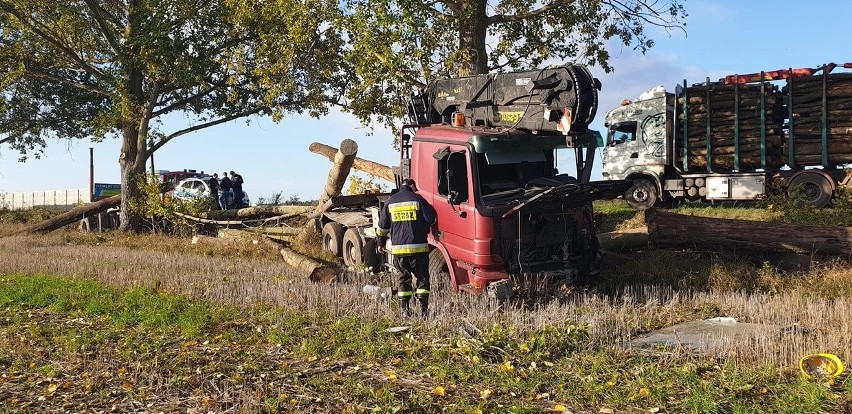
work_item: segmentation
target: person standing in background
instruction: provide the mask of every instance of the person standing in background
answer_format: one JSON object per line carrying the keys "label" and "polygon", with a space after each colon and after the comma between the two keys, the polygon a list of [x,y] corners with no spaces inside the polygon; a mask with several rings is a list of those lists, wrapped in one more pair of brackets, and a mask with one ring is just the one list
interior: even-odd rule
{"label": "person standing in background", "polygon": [[223,175],[220,183],[220,187],[221,193],[219,198],[221,207],[224,211],[230,208],[231,200],[232,183],[228,176],[227,172],[223,172]]}
{"label": "person standing in background", "polygon": [[210,195],[212,202],[214,206],[220,206],[219,201],[219,185],[218,174],[214,173],[208,181],[208,185],[210,190]]}
{"label": "person standing in background", "polygon": [[242,188],[243,184],[243,180],[242,176],[238,174],[233,171],[230,171],[232,191],[233,193],[233,205],[238,208],[243,207],[243,190]]}

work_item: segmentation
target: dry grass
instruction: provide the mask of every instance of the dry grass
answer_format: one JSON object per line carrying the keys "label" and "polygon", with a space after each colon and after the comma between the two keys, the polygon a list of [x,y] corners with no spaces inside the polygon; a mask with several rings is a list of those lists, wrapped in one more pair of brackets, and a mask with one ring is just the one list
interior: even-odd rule
{"label": "dry grass", "polygon": [[[847,315],[852,303],[852,270],[842,264],[826,266],[809,273],[784,274],[768,266],[759,267],[719,257],[685,257],[657,251],[654,258],[637,260],[632,280],[616,269],[605,270],[605,276],[637,281],[668,272],[669,278],[636,288],[620,283],[613,288],[560,293],[546,303],[500,303],[486,298],[439,290],[432,295],[434,317],[425,324],[442,332],[456,331],[462,319],[483,328],[500,322],[522,337],[528,332],[573,320],[590,324],[590,342],[600,348],[623,347],[637,334],[683,321],[715,316],[732,316],[740,320],[776,326],[776,333],[739,343],[723,338],[708,343],[698,352],[751,364],[770,363],[784,370],[793,368],[803,353],[829,351],[852,357],[852,323]],[[188,240],[160,236],[82,235],[75,233],[60,233],[41,237],[21,236],[0,238],[0,274],[48,274],[95,280],[119,287],[145,287],[160,292],[174,293],[231,305],[265,304],[286,309],[305,311],[323,310],[339,316],[355,316],[371,319],[394,319],[395,313],[387,300],[366,296],[360,291],[364,283],[392,284],[389,276],[349,274],[346,283],[319,285],[308,282],[305,277],[282,263],[272,248],[248,244],[221,251],[191,245]],[[782,328],[795,327],[786,334],[779,333]]]}

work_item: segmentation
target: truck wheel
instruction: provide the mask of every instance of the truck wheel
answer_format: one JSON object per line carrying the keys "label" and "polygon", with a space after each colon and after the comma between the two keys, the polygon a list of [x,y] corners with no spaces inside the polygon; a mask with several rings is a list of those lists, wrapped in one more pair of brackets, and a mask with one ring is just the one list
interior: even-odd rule
{"label": "truck wheel", "polygon": [[381,259],[377,251],[377,240],[375,238],[367,240],[364,244],[363,257],[363,262],[369,272],[378,273],[381,269]]}
{"label": "truck wheel", "polygon": [[429,267],[430,281],[432,286],[432,290],[442,290],[448,287],[451,282],[450,274],[447,263],[441,251],[436,248],[429,253]]}
{"label": "truck wheel", "polygon": [[342,256],[345,264],[351,268],[358,268],[363,264],[364,248],[364,243],[357,229],[353,228],[349,228],[345,232],[342,243]]}
{"label": "truck wheel", "polygon": [[341,256],[344,231],[343,227],[340,223],[334,222],[329,222],[324,225],[322,229],[322,235],[323,249],[333,254],[337,257]]}
{"label": "truck wheel", "polygon": [[645,210],[652,207],[656,204],[658,197],[656,186],[650,181],[646,179],[636,179],[630,189],[625,193],[624,198],[629,205],[639,210]]}
{"label": "truck wheel", "polygon": [[80,224],[80,230],[85,233],[92,232],[95,227],[94,222],[94,218],[95,217],[92,216],[81,219]]}
{"label": "truck wheel", "polygon": [[788,191],[797,187],[801,187],[801,196],[803,200],[817,208],[822,208],[829,204],[833,197],[833,193],[831,184],[823,175],[812,173],[803,173],[793,178],[790,183]]}

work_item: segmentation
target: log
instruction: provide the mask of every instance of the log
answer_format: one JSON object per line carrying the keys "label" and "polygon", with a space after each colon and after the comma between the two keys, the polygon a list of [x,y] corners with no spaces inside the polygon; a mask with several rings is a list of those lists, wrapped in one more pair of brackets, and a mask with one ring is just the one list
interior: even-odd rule
{"label": "log", "polygon": [[350,139],[344,139],[341,143],[340,148],[335,155],[333,159],[333,164],[328,176],[326,185],[315,209],[313,215],[320,213],[327,201],[340,194],[352,167],[357,153],[358,147],[356,142]]}
{"label": "log", "polygon": [[46,233],[58,229],[86,218],[94,216],[110,208],[114,208],[119,207],[121,200],[121,195],[116,195],[108,198],[76,207],[67,212],[42,221],[17,232],[15,234],[36,233]]}
{"label": "log", "polygon": [[[353,163],[352,168],[383,179],[393,183],[395,182],[395,177],[391,168],[385,165],[368,160],[356,157]],[[327,145],[315,142],[309,146],[309,150],[314,153],[319,155],[323,155],[331,161],[333,161],[337,150]]]}
{"label": "log", "polygon": [[649,239],[654,246],[664,247],[697,248],[711,250],[743,250],[773,253],[783,251],[798,253],[839,255],[849,257],[852,253],[852,227],[842,227],[822,226],[714,218],[697,217],[659,211],[651,209],[645,211],[645,220],[648,227]]}
{"label": "log", "polygon": [[252,217],[275,216],[281,215],[286,216],[291,216],[295,215],[306,214],[315,209],[315,206],[256,206],[239,209],[223,210],[215,210],[201,214],[200,218],[215,220],[229,220]]}
{"label": "log", "polygon": [[309,279],[313,282],[329,284],[335,282],[337,278],[337,273],[332,269],[308,257],[287,248],[282,247],[279,251],[286,263],[295,268],[303,271],[309,273]]}

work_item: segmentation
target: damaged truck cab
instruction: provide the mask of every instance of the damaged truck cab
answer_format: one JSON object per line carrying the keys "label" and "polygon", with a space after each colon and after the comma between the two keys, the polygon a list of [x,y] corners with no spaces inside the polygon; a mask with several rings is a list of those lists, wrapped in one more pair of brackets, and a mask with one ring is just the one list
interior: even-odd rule
{"label": "damaged truck cab", "polygon": [[[486,291],[500,297],[510,295],[512,275],[543,275],[555,280],[571,281],[595,274],[598,264],[598,250],[592,202],[598,199],[612,199],[623,193],[631,184],[625,181],[590,181],[594,149],[602,144],[599,134],[587,129],[597,110],[597,94],[600,84],[583,65],[568,65],[547,69],[440,80],[431,83],[411,100],[409,107],[410,124],[402,127],[399,138],[401,164],[393,169],[398,184],[407,177],[416,181],[419,194],[434,206],[438,219],[428,239],[431,248],[429,260],[432,279],[448,277],[455,289],[479,293]],[[357,230],[366,247],[374,244],[376,215],[387,195],[382,195],[369,208],[372,226]],[[349,212],[329,211],[323,220],[335,220],[341,224],[325,223],[326,228],[346,226],[350,229],[360,223],[349,205]],[[562,161],[576,169],[573,173],[560,173],[557,152],[560,148],[574,153],[574,162]],[[344,242],[341,255],[349,265],[356,260],[347,257],[348,247]],[[390,257],[378,257],[379,264],[393,263]]]}

